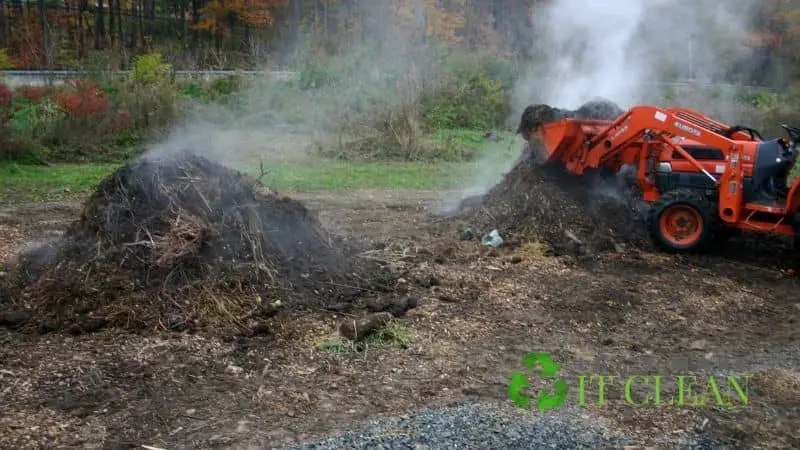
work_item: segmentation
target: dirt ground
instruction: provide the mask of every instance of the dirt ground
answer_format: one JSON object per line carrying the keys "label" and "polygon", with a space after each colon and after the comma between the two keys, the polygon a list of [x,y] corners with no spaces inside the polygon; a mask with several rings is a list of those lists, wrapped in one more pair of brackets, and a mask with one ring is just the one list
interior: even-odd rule
{"label": "dirt ground", "polygon": [[[406,346],[375,346],[362,353],[336,352],[318,346],[332,337],[345,314],[324,311],[275,317],[269,335],[245,338],[196,334],[126,333],[111,331],[90,335],[26,335],[0,330],[0,434],[3,448],[140,448],[144,445],[167,449],[282,447],[381,417],[411,413],[422,408],[474,401],[507,402],[506,385],[511,371],[521,369],[520,359],[528,351],[548,351],[561,365],[561,373],[573,380],[580,374],[662,374],[665,379],[678,374],[754,375],[749,386],[751,404],[741,409],[656,407],[636,408],[624,402],[621,386],[608,392],[608,405],[585,409],[587,418],[638,438],[647,446],[657,437],[705,434],[735,446],[800,449],[800,285],[780,261],[752,262],[747,251],[732,251],[738,242],[729,243],[728,256],[680,257],[648,253],[614,253],[586,261],[550,256],[536,243],[490,251],[471,241],[459,241],[458,230],[435,225],[426,212],[449,194],[438,192],[367,192],[343,195],[293,194],[321,213],[321,219],[334,232],[365,237],[384,246],[363,256],[385,260],[402,270],[420,304],[402,320],[411,333]],[[54,203],[0,207],[0,259],[10,258],[20,246],[58,231],[79,214],[81,197]],[[675,393],[675,386],[665,386],[664,397]]]}

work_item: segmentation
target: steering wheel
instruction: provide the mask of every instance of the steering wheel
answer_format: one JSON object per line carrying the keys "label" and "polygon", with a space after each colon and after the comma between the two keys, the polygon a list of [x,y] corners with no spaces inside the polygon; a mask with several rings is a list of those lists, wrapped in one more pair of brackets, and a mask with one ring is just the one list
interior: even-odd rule
{"label": "steering wheel", "polygon": [[789,137],[790,142],[790,146],[786,150],[787,155],[786,156],[793,159],[796,155],[796,147],[800,139],[800,128],[792,126],[785,124],[780,125],[787,133]]}
{"label": "steering wheel", "polygon": [[757,139],[763,141],[764,139],[758,131],[752,128],[741,125],[737,125],[732,127],[731,127],[724,131],[723,135],[729,138],[735,133],[740,131],[747,132],[753,140]]}
{"label": "steering wheel", "polygon": [[783,124],[780,126],[786,130],[789,137],[793,144],[800,142],[800,128],[792,126],[785,124]]}

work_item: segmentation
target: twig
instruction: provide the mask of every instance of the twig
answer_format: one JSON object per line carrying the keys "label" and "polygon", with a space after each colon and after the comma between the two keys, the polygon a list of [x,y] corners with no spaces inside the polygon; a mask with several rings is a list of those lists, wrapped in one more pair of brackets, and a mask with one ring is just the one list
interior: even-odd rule
{"label": "twig", "polygon": [[213,213],[213,209],[211,207],[209,203],[203,194],[196,186],[194,183],[195,180],[190,177],[189,173],[185,170],[184,171],[185,175],[186,174],[187,179],[193,188],[201,199],[208,210],[208,211]]}
{"label": "twig", "polygon": [[258,160],[260,161],[259,166],[259,173],[258,180],[261,181],[263,177],[270,173],[270,170],[264,170],[263,159],[261,158]]}
{"label": "twig", "polygon": [[154,243],[152,241],[142,240],[140,241],[127,243],[123,243],[123,246],[127,247],[134,246],[139,246],[154,247]]}
{"label": "twig", "polygon": [[481,210],[485,213],[494,221],[496,220],[495,216],[491,214],[488,209],[484,206],[483,207],[482,205]]}
{"label": "twig", "polygon": [[[351,285],[332,282],[329,281],[324,283],[332,286],[348,288],[361,290],[362,291],[374,293],[380,293],[381,291],[358,286]],[[390,286],[386,285],[382,285],[387,288]]]}

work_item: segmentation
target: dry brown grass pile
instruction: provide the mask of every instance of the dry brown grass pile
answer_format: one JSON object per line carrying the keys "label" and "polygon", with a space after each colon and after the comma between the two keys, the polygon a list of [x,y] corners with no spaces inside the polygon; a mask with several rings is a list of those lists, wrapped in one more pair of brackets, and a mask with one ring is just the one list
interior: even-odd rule
{"label": "dry brown grass pile", "polygon": [[321,307],[355,300],[364,290],[379,289],[389,281],[387,272],[357,257],[358,250],[326,233],[315,216],[299,202],[271,191],[255,179],[189,153],[157,160],[140,160],[125,166],[102,181],[84,207],[81,218],[73,224],[59,241],[21,256],[13,271],[10,307],[26,312],[37,326],[58,329],[68,326],[85,330],[106,326],[182,328],[202,325],[246,327],[249,320],[275,314],[276,305]]}

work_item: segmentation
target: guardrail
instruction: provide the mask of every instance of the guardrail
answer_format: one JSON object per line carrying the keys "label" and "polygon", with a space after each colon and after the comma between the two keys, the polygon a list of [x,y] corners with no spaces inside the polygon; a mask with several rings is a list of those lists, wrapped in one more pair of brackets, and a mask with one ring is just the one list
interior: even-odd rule
{"label": "guardrail", "polygon": [[[91,74],[91,71],[79,70],[0,70],[0,75],[9,86],[60,84],[67,79]],[[285,81],[296,77],[299,73],[295,71],[281,70],[173,70],[173,75],[180,77],[201,77],[206,78],[239,74],[247,76],[265,76]],[[763,86],[730,84],[722,83],[708,83],[691,80],[676,80],[678,81],[645,83],[649,86],[673,87],[677,88],[686,87],[757,90],[777,93],[777,89]],[[112,71],[117,75],[125,75],[130,71]]]}
{"label": "guardrail", "polygon": [[[92,74],[92,71],[76,70],[4,70],[0,74],[6,84],[12,87],[23,86],[38,86],[52,84],[62,84],[65,80]],[[288,71],[250,70],[173,70],[173,75],[180,77],[200,77],[204,78],[235,75],[236,74],[248,76],[261,76],[272,77],[278,80],[288,80],[297,76],[298,72]],[[126,75],[130,71],[111,71],[115,75]]]}

